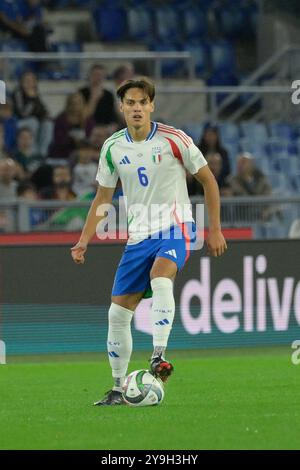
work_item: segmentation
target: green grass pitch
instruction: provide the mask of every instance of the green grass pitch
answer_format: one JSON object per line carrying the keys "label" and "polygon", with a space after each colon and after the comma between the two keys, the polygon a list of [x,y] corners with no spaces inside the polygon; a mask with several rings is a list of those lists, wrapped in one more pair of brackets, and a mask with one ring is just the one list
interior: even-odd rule
{"label": "green grass pitch", "polygon": [[[100,398],[111,387],[110,370],[104,355],[82,355],[48,358],[14,359],[9,364],[0,366],[0,449],[132,449],[158,450],[219,449],[300,449],[299,366],[291,365],[291,348],[287,347],[203,352],[170,352],[176,371],[165,388],[166,394],[164,402],[159,406],[143,408],[132,408],[127,406],[102,408],[90,406],[93,401]],[[129,371],[147,367],[147,353],[135,354]]]}

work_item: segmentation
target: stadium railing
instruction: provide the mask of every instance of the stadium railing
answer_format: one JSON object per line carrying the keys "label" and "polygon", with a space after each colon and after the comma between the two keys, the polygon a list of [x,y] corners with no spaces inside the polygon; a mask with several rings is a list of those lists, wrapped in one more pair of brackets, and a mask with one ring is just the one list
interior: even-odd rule
{"label": "stadium railing", "polygon": [[[252,106],[260,100],[261,96],[260,86],[256,91],[255,88],[258,83],[271,83],[270,78],[273,83],[281,84],[285,82],[290,84],[291,87],[293,80],[298,80],[300,71],[299,69],[300,47],[297,45],[288,45],[290,46],[285,46],[276,52],[252,73],[244,79],[242,83],[243,87],[229,92],[228,96],[217,106],[217,114],[220,115],[227,110],[241,97],[242,88],[247,87],[253,87],[253,95],[240,106],[230,114],[230,117],[233,121],[239,119]],[[267,88],[271,89],[273,87],[267,86],[265,92],[268,93]],[[254,118],[264,117],[257,114]],[[275,87],[274,92],[276,93]]]}
{"label": "stadium railing", "polygon": [[0,60],[3,65],[3,78],[6,82],[9,78],[9,68],[7,65],[10,60],[16,60],[34,62],[47,62],[72,60],[77,61],[89,60],[114,61],[118,60],[131,61],[140,61],[145,62],[149,61],[154,62],[154,77],[157,79],[161,79],[162,75],[161,70],[163,62],[164,61],[172,59],[184,61],[189,79],[195,79],[195,70],[194,59],[191,53],[187,51],[154,52],[148,51],[116,51],[112,52],[56,52],[42,53],[20,52],[0,52]]}
{"label": "stadium railing", "polygon": [[[254,239],[277,239],[289,237],[293,222],[300,219],[300,196],[291,196],[287,197],[279,196],[233,197],[223,197],[221,203],[222,227],[227,228],[239,228],[248,227],[252,229]],[[81,230],[83,226],[91,201],[71,201],[67,202],[57,201],[29,201],[20,199],[13,202],[0,202],[0,232],[5,233],[53,232],[62,231],[68,232]],[[194,215],[196,218],[196,203],[203,204],[203,198],[196,196],[191,197]],[[116,221],[123,220],[119,215],[119,207],[117,200],[113,203],[116,209]],[[126,231],[126,220],[116,227],[122,232]],[[207,226],[207,221],[205,212],[205,226]]]}
{"label": "stadium railing", "polygon": [[[257,108],[251,118],[256,120],[269,119],[291,120],[299,118],[299,106],[293,105],[291,97],[293,92],[292,82],[297,79],[300,48],[296,46],[292,46],[281,49],[263,65],[245,79],[237,86],[213,86],[191,85],[188,80],[185,85],[176,86],[169,84],[157,87],[157,93],[178,95],[189,94],[205,95],[207,102],[207,118],[212,121],[217,121],[226,117],[226,120],[237,121],[247,114],[250,108],[256,106]],[[162,80],[162,68],[164,61],[173,60],[181,60],[190,80],[195,80],[195,59],[190,51],[131,51],[107,52],[62,52],[39,53],[7,51],[0,53],[0,60],[3,72],[3,80],[8,83],[10,76],[10,61],[20,61],[26,63],[57,61],[63,63],[70,61],[78,62],[95,60],[108,61],[128,61],[153,62],[153,74],[155,79]],[[57,90],[44,90],[43,95],[65,95],[73,91],[69,88]],[[279,98],[283,95],[283,100]],[[286,95],[290,95],[287,100]],[[276,109],[276,101],[278,105]]]}

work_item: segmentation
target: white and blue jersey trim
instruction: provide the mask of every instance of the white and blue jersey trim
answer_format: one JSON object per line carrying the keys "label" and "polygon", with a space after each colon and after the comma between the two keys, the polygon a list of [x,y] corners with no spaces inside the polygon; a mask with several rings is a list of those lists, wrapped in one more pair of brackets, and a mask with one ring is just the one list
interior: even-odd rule
{"label": "white and blue jersey trim", "polygon": [[152,129],[146,139],[146,141],[148,141],[152,139],[155,134],[157,130],[158,124],[155,122],[151,122]]}
{"label": "white and blue jersey trim", "polygon": [[[151,130],[146,139],[146,141],[147,141],[151,140],[154,136],[157,130],[158,126],[157,122],[151,122]],[[129,133],[128,128],[126,128],[125,131],[125,136],[127,141],[132,143],[134,142],[132,138]]]}

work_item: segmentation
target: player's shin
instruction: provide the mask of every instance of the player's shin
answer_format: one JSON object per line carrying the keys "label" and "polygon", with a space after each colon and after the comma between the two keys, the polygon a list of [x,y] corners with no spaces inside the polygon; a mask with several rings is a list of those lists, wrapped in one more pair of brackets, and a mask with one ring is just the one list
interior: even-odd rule
{"label": "player's shin", "polygon": [[156,277],[151,282],[151,286],[153,293],[153,302],[151,312],[151,317],[153,332],[153,343],[154,349],[152,357],[155,357],[160,355],[164,356],[165,349],[166,349],[170,332],[171,331],[175,312],[175,304],[173,292],[173,283],[171,279],[164,277]]}
{"label": "player's shin", "polygon": [[107,345],[109,360],[112,370],[112,374],[114,381],[114,386],[112,390],[121,391],[123,386],[132,350],[131,320],[134,312],[128,309],[113,303],[112,303],[109,310],[109,324]]}

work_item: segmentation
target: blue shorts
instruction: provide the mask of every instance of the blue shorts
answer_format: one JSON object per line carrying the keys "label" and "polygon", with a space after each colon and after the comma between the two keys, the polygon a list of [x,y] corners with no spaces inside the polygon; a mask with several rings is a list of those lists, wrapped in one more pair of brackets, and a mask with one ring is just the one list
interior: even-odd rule
{"label": "blue shorts", "polygon": [[134,245],[126,245],[124,252],[117,269],[112,291],[113,296],[123,295],[133,293],[144,292],[144,298],[152,296],[150,281],[150,272],[154,262],[157,257],[163,257],[172,260],[177,264],[178,270],[182,269],[190,254],[191,245],[196,242],[196,225],[192,222],[187,222],[180,225],[172,226],[167,232],[171,235],[166,239],[165,237],[166,231],[161,232]]}

